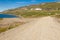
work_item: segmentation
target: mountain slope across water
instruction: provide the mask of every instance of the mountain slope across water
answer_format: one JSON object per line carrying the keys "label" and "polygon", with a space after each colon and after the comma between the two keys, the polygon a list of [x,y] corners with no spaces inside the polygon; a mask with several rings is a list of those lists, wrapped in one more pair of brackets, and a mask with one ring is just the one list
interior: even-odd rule
{"label": "mountain slope across water", "polygon": [[20,15],[24,17],[35,17],[46,16],[50,15],[49,16],[51,15],[60,14],[60,3],[58,2],[53,2],[49,3],[44,3],[33,5],[21,7],[13,9],[11,9],[1,12],[3,13],[10,14],[8,13],[13,14],[20,16]]}

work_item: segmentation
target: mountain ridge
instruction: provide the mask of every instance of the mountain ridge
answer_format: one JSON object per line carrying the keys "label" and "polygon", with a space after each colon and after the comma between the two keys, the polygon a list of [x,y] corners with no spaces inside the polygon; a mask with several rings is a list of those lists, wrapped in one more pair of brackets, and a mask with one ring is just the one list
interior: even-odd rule
{"label": "mountain ridge", "polygon": [[[44,3],[38,4],[34,5],[36,4],[33,5],[25,6],[13,9],[12,9],[5,11],[1,12],[3,13],[10,14],[8,13],[13,14],[20,15],[25,17],[26,16],[30,16],[28,15],[33,16],[36,15],[33,13],[42,13],[40,12],[46,13],[51,13],[55,14],[55,13],[59,14],[60,12],[60,3],[58,2],[52,2],[50,3]],[[32,15],[32,14],[33,14],[34,15]],[[45,15],[45,14],[44,13],[44,15]],[[49,14],[47,14],[47,15],[48,15]]]}

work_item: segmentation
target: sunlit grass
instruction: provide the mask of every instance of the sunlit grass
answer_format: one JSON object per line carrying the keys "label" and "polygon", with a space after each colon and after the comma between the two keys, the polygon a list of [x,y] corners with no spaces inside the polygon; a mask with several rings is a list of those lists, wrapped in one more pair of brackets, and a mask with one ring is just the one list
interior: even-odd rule
{"label": "sunlit grass", "polygon": [[[15,23],[13,24],[8,26],[4,28],[0,28],[0,33],[4,32],[8,30],[12,29],[21,25],[25,23]],[[3,27],[3,26],[2,25],[2,27]]]}
{"label": "sunlit grass", "polygon": [[6,31],[8,29],[6,28],[0,28],[0,33]]}

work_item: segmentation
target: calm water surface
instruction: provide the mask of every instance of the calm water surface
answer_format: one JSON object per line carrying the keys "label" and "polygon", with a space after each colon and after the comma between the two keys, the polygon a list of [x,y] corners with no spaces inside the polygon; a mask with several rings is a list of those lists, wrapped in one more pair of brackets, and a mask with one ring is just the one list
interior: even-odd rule
{"label": "calm water surface", "polygon": [[0,18],[16,18],[17,16],[16,15],[8,14],[0,14]]}

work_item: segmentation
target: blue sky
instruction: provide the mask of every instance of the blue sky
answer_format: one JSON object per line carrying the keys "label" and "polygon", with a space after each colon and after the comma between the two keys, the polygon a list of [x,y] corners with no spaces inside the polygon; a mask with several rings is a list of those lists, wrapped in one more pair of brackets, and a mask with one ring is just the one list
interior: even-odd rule
{"label": "blue sky", "polygon": [[[39,4],[39,3],[44,3],[44,2],[56,2],[57,0],[0,0],[0,11],[3,11],[8,9],[17,8],[17,7],[26,6],[26,5]],[[59,0],[58,1],[59,1]]]}

